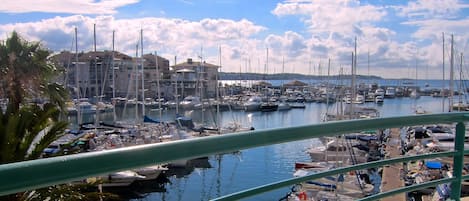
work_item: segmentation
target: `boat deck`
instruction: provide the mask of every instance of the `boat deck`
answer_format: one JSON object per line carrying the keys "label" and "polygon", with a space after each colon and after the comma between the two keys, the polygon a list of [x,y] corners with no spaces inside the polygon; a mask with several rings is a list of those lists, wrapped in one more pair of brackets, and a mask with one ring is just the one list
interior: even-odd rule
{"label": "boat deck", "polygon": [[[403,165],[400,163],[383,167],[382,180],[381,188],[381,192],[385,192],[405,186],[403,179],[396,179],[396,175],[402,176],[401,169],[402,171]],[[390,137],[386,145],[386,154],[388,158],[392,158],[400,156],[401,151],[400,150],[400,129],[398,128],[391,129]],[[406,200],[406,193],[403,193],[392,196],[381,199],[383,201],[387,201]]]}

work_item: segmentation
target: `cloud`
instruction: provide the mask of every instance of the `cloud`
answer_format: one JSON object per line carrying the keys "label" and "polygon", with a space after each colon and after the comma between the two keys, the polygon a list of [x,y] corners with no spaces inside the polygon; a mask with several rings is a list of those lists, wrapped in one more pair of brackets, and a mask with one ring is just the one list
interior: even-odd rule
{"label": "cloud", "polygon": [[[441,32],[454,33],[456,51],[464,52],[469,42],[469,35],[466,30],[469,19],[461,10],[467,8],[466,4],[453,0],[447,2],[434,0],[406,2],[396,6],[373,5],[355,0],[289,0],[278,3],[271,11],[274,17],[281,18],[279,24],[287,24],[293,20],[293,26],[284,26],[284,31],[272,24],[261,26],[253,19],[240,19],[236,20],[209,18],[194,20],[175,18],[149,17],[135,16],[131,18],[116,18],[111,15],[101,15],[91,16],[86,14],[63,17],[57,17],[22,23],[13,23],[0,25],[0,37],[4,37],[14,30],[18,31],[22,36],[29,40],[41,41],[45,46],[53,50],[73,50],[74,28],[78,29],[78,51],[88,51],[93,49],[93,24],[96,24],[98,50],[110,50],[112,45],[112,31],[116,33],[115,46],[117,50],[133,56],[140,37],[140,30],[143,29],[144,53],[158,51],[159,55],[169,59],[172,64],[176,55],[179,62],[188,58],[197,58],[200,54],[209,63],[219,64],[219,47],[221,47],[223,72],[239,72],[240,69],[263,73],[266,60],[266,48],[269,48],[269,72],[281,72],[282,58],[285,57],[285,67],[292,72],[310,74],[309,61],[315,66],[321,62],[323,76],[329,57],[331,61],[331,74],[338,74],[341,67],[349,73],[352,51],[354,51],[354,39],[357,38],[358,64],[358,74],[367,74],[368,54],[370,55],[370,73],[389,78],[403,77],[402,72],[408,72],[409,66],[427,66],[434,70],[441,68],[442,49]],[[428,74],[432,77],[440,78],[439,70]],[[85,1],[89,3],[104,4],[109,1]],[[109,12],[116,12],[117,7],[107,7]],[[436,2],[437,8],[427,2]],[[449,52],[449,41],[445,49]],[[303,27],[297,25],[303,23]]]}
{"label": "cloud", "polygon": [[194,5],[195,4],[191,1],[185,0],[178,0],[179,2],[190,5]]}
{"label": "cloud", "polygon": [[56,13],[81,14],[88,14],[101,15],[112,14],[117,13],[116,9],[128,5],[137,3],[140,0],[43,0],[39,1],[33,0],[5,0],[1,2],[0,12],[11,13],[26,13],[33,12]]}
{"label": "cloud", "polygon": [[0,26],[0,36],[6,36],[15,29],[22,36],[29,40],[41,41],[47,47],[55,51],[66,50],[74,50],[74,30],[77,26],[78,34],[78,45],[79,51],[91,51],[93,47],[93,25],[96,24],[97,41],[97,50],[110,50],[112,46],[112,32],[115,31],[115,49],[131,56],[135,56],[135,49],[140,37],[140,30],[143,29],[144,53],[157,51],[161,55],[173,61],[174,55],[179,59],[194,58],[201,54],[202,47],[204,59],[218,64],[218,47],[223,44],[224,57],[225,61],[236,59],[247,58],[251,53],[256,55],[255,51],[262,42],[253,37],[266,28],[255,24],[246,19],[242,19],[237,21],[224,19],[203,19],[199,21],[192,21],[180,19],[158,18],[151,17],[134,19],[117,19],[111,16],[103,16],[91,17],[79,15],[65,17],[56,17],[34,22],[5,24]]}
{"label": "cloud", "polygon": [[395,6],[394,8],[398,11],[398,15],[402,17],[415,18],[453,18],[458,15],[460,10],[465,8],[469,8],[469,4],[465,3],[462,3],[458,0],[419,0],[417,1],[410,1],[407,5],[403,6]]}
{"label": "cloud", "polygon": [[294,58],[299,56],[302,55],[307,48],[305,39],[302,36],[295,32],[291,31],[287,31],[283,36],[274,35],[272,34],[266,37],[265,42],[270,49],[271,49],[273,53],[277,54],[279,56],[281,55],[290,57]]}
{"label": "cloud", "polygon": [[387,13],[384,8],[371,5],[362,5],[358,0],[341,0],[337,1],[321,0],[312,0],[310,1],[288,1],[284,3],[278,3],[276,7],[271,13],[280,17],[284,16],[293,15],[303,16],[303,22],[308,26],[308,30],[312,33],[321,35],[326,37],[334,33],[347,36],[355,36],[357,29],[355,28],[367,23],[380,21]]}

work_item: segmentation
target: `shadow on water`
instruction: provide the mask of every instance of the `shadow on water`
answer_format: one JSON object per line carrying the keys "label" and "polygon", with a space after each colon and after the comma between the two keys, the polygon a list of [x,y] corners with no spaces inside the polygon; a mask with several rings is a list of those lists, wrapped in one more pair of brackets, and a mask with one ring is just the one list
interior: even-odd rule
{"label": "shadow on water", "polygon": [[193,159],[188,161],[185,167],[181,167],[175,168],[174,167],[170,168],[166,171],[161,173],[156,179],[150,180],[141,180],[133,182],[130,186],[122,187],[107,187],[103,188],[103,192],[113,193],[114,194],[119,195],[121,199],[125,200],[129,200],[146,198],[149,194],[154,193],[167,193],[167,185],[171,183],[171,178],[181,178],[186,177],[192,173],[196,168],[201,168],[203,169],[212,168],[208,157],[200,157],[202,158]]}
{"label": "shadow on water", "polygon": [[170,180],[164,174],[160,174],[158,178],[151,180],[147,180],[137,181],[133,182],[130,186],[122,187],[104,187],[103,192],[113,193],[119,196],[123,200],[141,199],[147,196],[152,193],[162,193],[167,192],[165,185]]}
{"label": "shadow on water", "polygon": [[202,158],[193,159],[188,161],[185,167],[172,167],[167,170],[164,174],[168,177],[172,177],[181,178],[189,175],[197,168],[204,168],[202,169],[212,168],[211,164],[209,162],[208,157],[200,157]]}

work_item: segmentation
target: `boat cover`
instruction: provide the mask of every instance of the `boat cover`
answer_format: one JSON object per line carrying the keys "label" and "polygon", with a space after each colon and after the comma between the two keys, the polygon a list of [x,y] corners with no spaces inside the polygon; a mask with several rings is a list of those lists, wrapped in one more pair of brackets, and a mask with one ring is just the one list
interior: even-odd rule
{"label": "boat cover", "polygon": [[432,169],[441,169],[442,165],[441,162],[435,161],[426,161],[425,164],[427,168]]}

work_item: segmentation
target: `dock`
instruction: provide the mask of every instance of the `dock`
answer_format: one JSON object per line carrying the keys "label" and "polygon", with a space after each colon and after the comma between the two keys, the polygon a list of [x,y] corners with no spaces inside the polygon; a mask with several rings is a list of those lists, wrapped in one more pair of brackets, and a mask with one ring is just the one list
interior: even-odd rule
{"label": "dock", "polygon": [[[400,188],[405,186],[404,180],[395,178],[403,176],[401,172],[404,164],[398,163],[396,164],[389,165],[383,167],[382,177],[381,192],[386,192],[395,189]],[[400,148],[401,144],[400,135],[400,128],[394,128],[390,130],[390,135],[386,145],[386,158],[392,158],[399,157],[401,153]],[[387,201],[406,200],[406,193],[401,193],[396,195],[388,197],[381,199],[383,201]]]}

